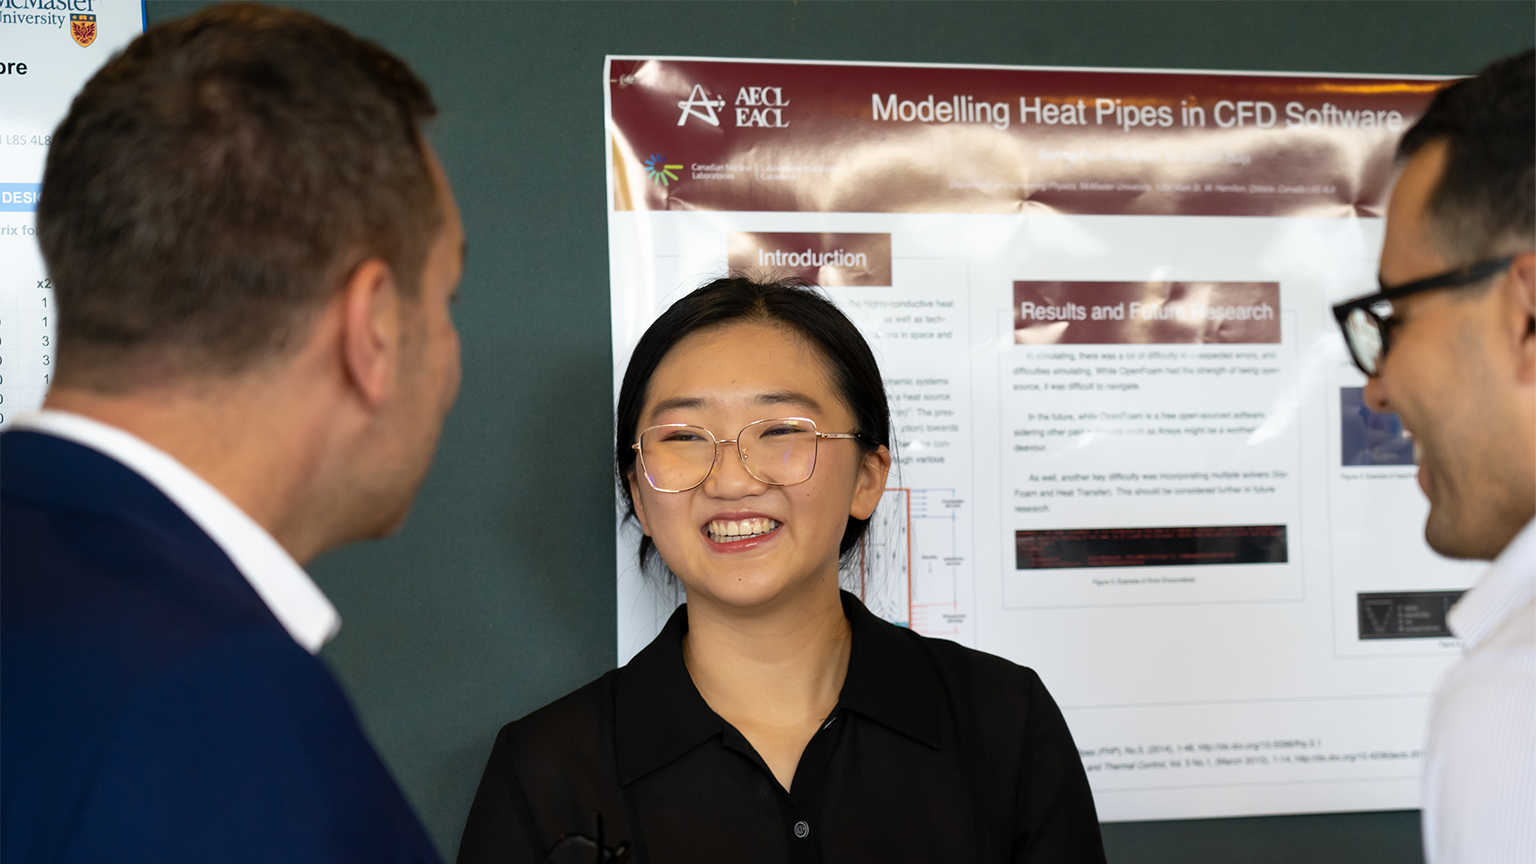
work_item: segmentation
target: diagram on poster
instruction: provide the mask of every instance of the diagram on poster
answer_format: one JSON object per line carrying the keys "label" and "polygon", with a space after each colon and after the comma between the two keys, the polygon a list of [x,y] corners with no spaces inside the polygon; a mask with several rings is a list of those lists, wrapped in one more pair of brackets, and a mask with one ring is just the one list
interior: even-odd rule
{"label": "diagram on poster", "polygon": [[[1436,557],[1425,545],[1412,449],[1395,417],[1369,411],[1328,309],[1331,303],[1372,290],[1395,143],[1445,81],[1413,78],[781,62],[613,56],[606,65],[611,289],[616,390],[634,343],[662,309],[709,279],[731,272],[799,276],[819,285],[865,334],[880,362],[892,408],[896,467],[847,586],[885,619],[1036,668],[1065,711],[1105,820],[1131,820],[1416,807],[1428,694],[1458,649],[1443,616],[1480,570]],[[619,525],[619,662],[648,642],[682,596],[637,570],[633,527]]]}

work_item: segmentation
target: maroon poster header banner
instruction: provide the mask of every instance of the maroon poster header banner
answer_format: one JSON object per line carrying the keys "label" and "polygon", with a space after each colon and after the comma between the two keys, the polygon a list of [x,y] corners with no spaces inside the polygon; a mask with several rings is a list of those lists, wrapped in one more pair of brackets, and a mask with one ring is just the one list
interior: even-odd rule
{"label": "maroon poster header banner", "polygon": [[615,209],[811,212],[1030,213],[1157,215],[1380,216],[1384,208],[1396,141],[1448,79],[852,64],[673,59],[609,58],[607,87]]}

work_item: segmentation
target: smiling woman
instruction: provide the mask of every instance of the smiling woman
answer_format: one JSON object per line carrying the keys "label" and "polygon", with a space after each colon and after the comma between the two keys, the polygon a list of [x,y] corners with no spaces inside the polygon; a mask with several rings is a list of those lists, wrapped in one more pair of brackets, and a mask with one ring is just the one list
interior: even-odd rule
{"label": "smiling woman", "polygon": [[641,563],[658,555],[688,596],[658,637],[626,666],[501,730],[463,835],[460,862],[635,860],[661,862],[913,861],[1103,861],[1103,852],[1087,778],[1059,710],[1033,671],[951,643],[927,639],[877,618],[838,586],[839,561],[854,553],[883,492],[891,464],[889,411],[878,365],[860,333],[837,308],[803,283],[717,279],[673,305],[646,331],[630,359],[617,406],[615,461],[626,509],[642,528]]}
{"label": "smiling woman", "polygon": [[[638,497],[632,474],[641,453],[640,432],[671,417],[699,416],[701,411],[725,408],[723,404],[706,405],[704,399],[721,393],[696,392],[661,395],[664,389],[706,386],[711,382],[692,379],[715,376],[724,361],[741,360],[743,378],[728,377],[727,388],[736,399],[751,397],[755,420],[810,411],[812,420],[829,409],[845,413],[848,424],[818,427],[823,431],[841,433],[856,429],[857,450],[869,454],[889,446],[889,410],[879,368],[866,342],[843,314],[816,294],[792,281],[762,284],[738,278],[718,281],[691,294],[664,312],[642,337],[631,356],[617,404],[616,464],[628,515],[637,516]],[[869,514],[849,514],[836,554],[850,555],[863,535]],[[639,547],[642,567],[653,556],[655,538],[647,529]],[[770,389],[748,395],[738,383],[760,377]],[[813,448],[812,457],[838,446]],[[783,386],[772,390],[774,375],[781,377]],[[742,426],[738,425],[716,430],[726,435]],[[752,346],[741,352],[743,335]],[[857,451],[843,444],[848,456]]]}

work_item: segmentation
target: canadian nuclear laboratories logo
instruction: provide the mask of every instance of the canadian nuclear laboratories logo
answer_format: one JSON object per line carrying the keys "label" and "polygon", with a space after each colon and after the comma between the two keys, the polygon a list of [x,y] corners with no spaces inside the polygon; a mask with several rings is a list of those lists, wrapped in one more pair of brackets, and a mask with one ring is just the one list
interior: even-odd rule
{"label": "canadian nuclear laboratories logo", "polygon": [[648,177],[655,185],[669,186],[670,182],[678,179],[678,175],[674,172],[683,168],[682,164],[665,164],[662,155],[658,153],[653,155],[643,163]]}
{"label": "canadian nuclear laboratories logo", "polygon": [[70,14],[70,29],[73,40],[81,47],[88,47],[95,41],[97,34],[97,23],[95,14]]}
{"label": "canadian nuclear laboratories logo", "polygon": [[676,125],[683,126],[691,116],[716,127],[720,125],[719,119],[716,111],[724,108],[725,102],[723,98],[711,99],[701,84],[695,84],[688,98],[677,103],[682,112]]}

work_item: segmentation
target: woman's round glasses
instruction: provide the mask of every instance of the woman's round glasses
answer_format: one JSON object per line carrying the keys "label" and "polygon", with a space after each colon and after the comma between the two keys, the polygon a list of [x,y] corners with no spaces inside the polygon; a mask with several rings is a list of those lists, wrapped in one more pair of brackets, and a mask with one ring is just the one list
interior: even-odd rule
{"label": "woman's round glasses", "polygon": [[807,418],[777,418],[757,421],[746,426],[733,439],[717,439],[706,428],[685,424],[665,424],[646,428],[632,447],[638,454],[641,471],[652,489],[667,493],[687,491],[702,485],[718,462],[720,445],[734,444],[745,470],[758,481],[775,486],[788,486],[807,481],[814,471],[819,441],[823,439],[858,439],[859,433],[824,433],[817,430],[815,422]]}

